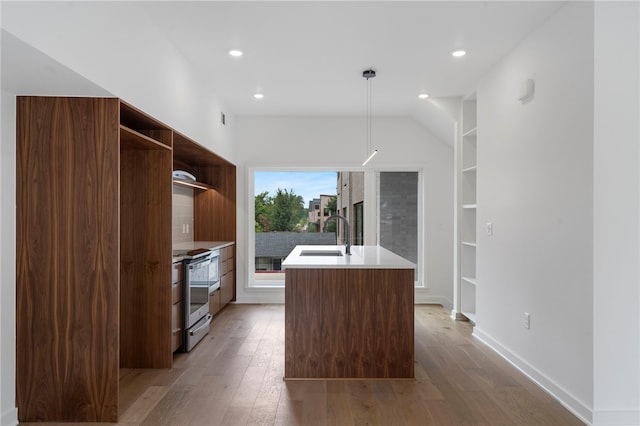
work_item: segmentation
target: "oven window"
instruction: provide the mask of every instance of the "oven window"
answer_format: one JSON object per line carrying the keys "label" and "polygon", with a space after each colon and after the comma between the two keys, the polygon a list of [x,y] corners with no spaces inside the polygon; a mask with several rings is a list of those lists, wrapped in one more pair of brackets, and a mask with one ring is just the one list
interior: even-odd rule
{"label": "oven window", "polygon": [[197,311],[201,308],[208,303],[208,299],[209,295],[208,286],[202,287],[204,286],[191,286],[191,290],[190,313],[192,314]]}
{"label": "oven window", "polygon": [[[188,297],[190,314],[195,313],[205,305],[208,304],[209,289],[210,260],[205,261],[188,265],[188,281],[189,293]],[[201,318],[190,318],[187,324],[191,325]]]}

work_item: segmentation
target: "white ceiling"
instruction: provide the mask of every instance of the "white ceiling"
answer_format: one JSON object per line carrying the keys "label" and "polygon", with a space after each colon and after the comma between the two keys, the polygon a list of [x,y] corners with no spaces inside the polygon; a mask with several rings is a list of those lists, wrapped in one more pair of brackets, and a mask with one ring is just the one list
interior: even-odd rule
{"label": "white ceiling", "polygon": [[[559,8],[563,2],[517,1],[480,2],[442,1],[378,2],[362,1],[342,2],[338,1],[226,2],[197,1],[193,2],[143,2],[137,4],[166,35],[185,57],[210,78],[219,97],[230,113],[248,115],[363,115],[366,110],[366,82],[361,72],[371,66],[379,74],[372,81],[373,115],[410,115],[424,117],[435,110],[433,98],[466,96],[489,69]],[[465,48],[469,53],[461,59],[453,58],[449,52],[455,48]],[[416,95],[424,90],[432,96],[432,102],[419,100]],[[239,58],[230,57],[227,52],[233,48],[242,50],[245,54]],[[251,96],[256,92],[264,92],[265,98],[258,101]]]}
{"label": "white ceiling", "polygon": [[[226,113],[241,115],[364,115],[366,111],[366,80],[361,76],[364,69],[373,68],[378,74],[372,81],[372,115],[410,115],[445,142],[453,146],[454,100],[472,92],[483,75],[530,33],[560,8],[564,2],[552,1],[453,1],[225,1],[166,1],[114,2],[122,11],[155,26],[212,85]],[[29,53],[26,45],[18,39],[3,36],[2,83],[4,88],[12,87],[19,93],[46,92],[44,82],[59,89],[72,85],[79,77],[36,51]],[[79,87],[89,93],[101,93],[100,89],[84,81]],[[468,53],[464,58],[452,58],[450,51],[463,47]],[[229,49],[241,49],[245,54],[238,59],[228,55]],[[431,96],[428,100],[418,100],[417,94],[427,91]],[[256,92],[264,92],[265,98],[257,101],[252,95]]]}

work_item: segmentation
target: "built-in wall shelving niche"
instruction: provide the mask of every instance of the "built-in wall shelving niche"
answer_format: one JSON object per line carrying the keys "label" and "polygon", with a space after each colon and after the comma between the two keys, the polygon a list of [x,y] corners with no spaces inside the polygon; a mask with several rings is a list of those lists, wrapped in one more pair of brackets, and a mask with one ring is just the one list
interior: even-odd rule
{"label": "built-in wall shelving niche", "polygon": [[474,93],[462,101],[462,135],[460,143],[461,163],[460,171],[458,176],[461,183],[459,188],[461,205],[459,212],[461,216],[460,248],[459,263],[460,261],[459,308],[461,313],[472,322],[476,323],[476,294],[478,290],[476,275],[477,231],[477,214],[478,202],[476,194],[477,182],[477,109],[476,97]]}

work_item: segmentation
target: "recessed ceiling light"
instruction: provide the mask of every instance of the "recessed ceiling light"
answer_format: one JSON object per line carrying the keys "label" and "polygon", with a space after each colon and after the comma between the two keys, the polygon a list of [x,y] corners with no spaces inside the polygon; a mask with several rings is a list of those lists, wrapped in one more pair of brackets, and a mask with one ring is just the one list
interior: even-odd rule
{"label": "recessed ceiling light", "polygon": [[256,93],[252,96],[256,99],[263,99],[264,97],[265,96],[261,93]]}
{"label": "recessed ceiling light", "polygon": [[464,50],[458,49],[451,52],[451,55],[455,57],[461,57],[466,55],[466,51]]}
{"label": "recessed ceiling light", "polygon": [[418,96],[419,99],[427,99],[429,96],[429,94],[427,93],[420,93]]}
{"label": "recessed ceiling light", "polygon": [[229,55],[235,57],[239,57],[243,55],[243,52],[239,50],[230,50],[229,53]]}

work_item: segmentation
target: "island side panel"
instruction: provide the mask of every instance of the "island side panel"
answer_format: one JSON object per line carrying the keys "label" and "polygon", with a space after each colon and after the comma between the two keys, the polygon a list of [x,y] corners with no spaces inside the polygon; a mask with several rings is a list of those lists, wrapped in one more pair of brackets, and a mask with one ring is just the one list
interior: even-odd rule
{"label": "island side panel", "polygon": [[286,269],[285,274],[286,283],[285,296],[285,378],[413,378],[414,340],[414,306],[413,269]]}
{"label": "island side panel", "polygon": [[414,299],[413,270],[403,269],[394,270],[380,269],[367,269],[351,275],[347,298],[350,304],[349,311],[350,318],[349,369],[353,377],[374,378],[414,378]]}
{"label": "island side panel", "polygon": [[346,298],[346,284],[339,281],[335,270],[286,269],[285,310],[285,378],[309,378],[340,377],[345,375],[347,336],[346,331],[347,319],[347,307],[343,302]]}

